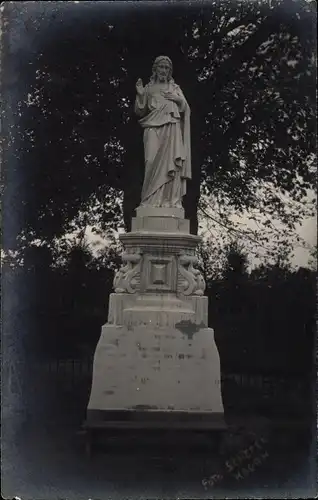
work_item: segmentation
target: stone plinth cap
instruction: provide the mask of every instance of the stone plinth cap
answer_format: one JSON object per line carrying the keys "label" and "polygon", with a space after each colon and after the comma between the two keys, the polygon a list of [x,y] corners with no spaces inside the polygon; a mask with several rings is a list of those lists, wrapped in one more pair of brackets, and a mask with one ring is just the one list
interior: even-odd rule
{"label": "stone plinth cap", "polygon": [[184,218],[184,209],[182,208],[157,207],[148,206],[141,206],[136,209],[136,213],[137,217],[167,217],[180,218]]}
{"label": "stone plinth cap", "polygon": [[132,232],[128,233],[124,233],[119,236],[120,241],[125,245],[147,247],[148,245],[151,251],[153,246],[157,246],[161,248],[170,247],[175,249],[187,247],[191,248],[195,248],[201,240],[200,236],[190,234],[174,233],[153,232],[153,233]]}

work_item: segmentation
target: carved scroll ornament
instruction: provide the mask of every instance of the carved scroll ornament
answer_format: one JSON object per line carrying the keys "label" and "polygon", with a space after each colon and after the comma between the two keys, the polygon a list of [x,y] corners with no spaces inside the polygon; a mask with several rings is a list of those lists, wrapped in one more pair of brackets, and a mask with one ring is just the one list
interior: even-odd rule
{"label": "carved scroll ornament", "polygon": [[194,267],[198,262],[197,256],[192,255],[179,255],[179,273],[181,276],[181,281],[179,277],[179,290],[182,294],[187,295],[203,295],[205,288],[205,282],[203,277],[200,271]]}
{"label": "carved scroll ornament", "polygon": [[135,293],[140,280],[140,273],[141,253],[123,253],[122,259],[124,263],[120,269],[119,269],[114,278],[113,285],[116,293]]}

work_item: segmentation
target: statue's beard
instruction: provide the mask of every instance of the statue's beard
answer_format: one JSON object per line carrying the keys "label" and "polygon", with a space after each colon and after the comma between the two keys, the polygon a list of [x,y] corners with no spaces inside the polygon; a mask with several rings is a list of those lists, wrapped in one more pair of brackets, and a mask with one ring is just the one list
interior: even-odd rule
{"label": "statue's beard", "polygon": [[158,75],[157,77],[158,81],[162,83],[167,81],[167,76],[165,75]]}

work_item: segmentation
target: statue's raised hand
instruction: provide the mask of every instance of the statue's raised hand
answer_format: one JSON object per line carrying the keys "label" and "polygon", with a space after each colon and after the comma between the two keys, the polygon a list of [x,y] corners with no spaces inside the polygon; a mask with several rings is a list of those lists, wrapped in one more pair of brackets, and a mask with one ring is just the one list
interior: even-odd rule
{"label": "statue's raised hand", "polygon": [[143,83],[141,79],[139,78],[136,83],[136,88],[137,94],[141,96],[142,94],[143,96],[144,90]]}

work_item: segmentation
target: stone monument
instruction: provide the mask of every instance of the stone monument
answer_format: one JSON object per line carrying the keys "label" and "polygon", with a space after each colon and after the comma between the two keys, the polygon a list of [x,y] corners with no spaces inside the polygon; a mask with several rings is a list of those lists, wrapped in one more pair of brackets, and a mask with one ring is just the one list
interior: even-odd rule
{"label": "stone monument", "polygon": [[149,83],[144,87],[140,78],[136,84],[135,110],[143,131],[145,159],[145,173],[140,205],[136,210],[136,217],[132,219],[132,231],[119,237],[125,249],[122,256],[123,264],[114,279],[114,293],[110,295],[108,322],[103,327],[94,358],[92,386],[87,412],[87,426],[101,425],[110,421],[159,425],[161,421],[179,427],[196,422],[211,429],[224,427],[220,377],[220,363],[213,330],[208,327],[208,298],[204,296],[205,282],[197,267],[196,248],[201,238],[189,233],[189,221],[183,218],[182,198],[186,192],[186,181],[191,178],[190,122],[190,108],[182,91],[172,78],[172,62],[167,56],[159,56],[154,62]]}

